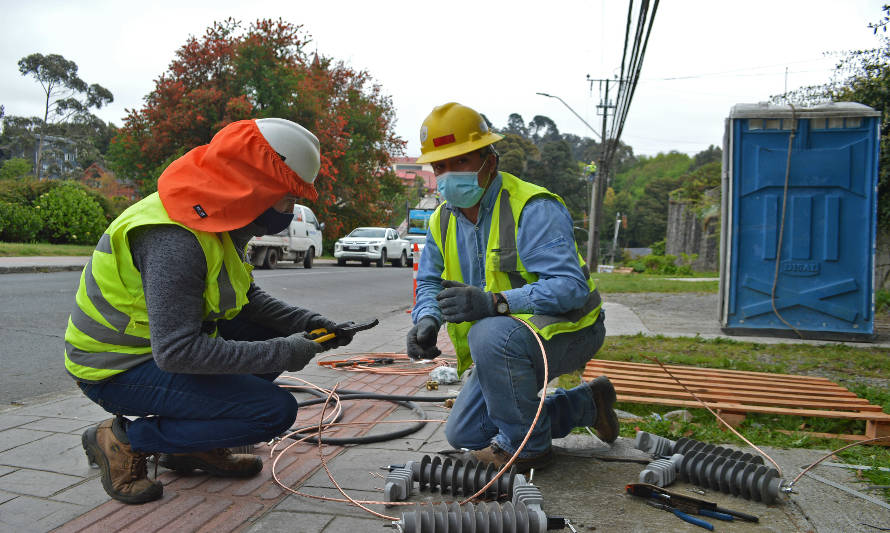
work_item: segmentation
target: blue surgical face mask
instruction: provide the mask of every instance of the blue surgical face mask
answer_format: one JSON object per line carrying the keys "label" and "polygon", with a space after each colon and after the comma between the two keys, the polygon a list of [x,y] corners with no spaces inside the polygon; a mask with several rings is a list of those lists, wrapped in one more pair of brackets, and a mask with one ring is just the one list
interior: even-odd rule
{"label": "blue surgical face mask", "polygon": [[472,207],[478,203],[486,190],[478,185],[478,175],[486,165],[484,161],[482,166],[477,172],[459,171],[452,171],[446,172],[436,177],[437,181],[437,190],[440,195],[445,201],[454,206],[460,208],[468,208]]}
{"label": "blue surgical face mask", "polygon": [[263,212],[254,222],[262,226],[266,229],[266,234],[276,234],[287,228],[290,224],[294,217],[293,213],[282,213],[271,207]]}

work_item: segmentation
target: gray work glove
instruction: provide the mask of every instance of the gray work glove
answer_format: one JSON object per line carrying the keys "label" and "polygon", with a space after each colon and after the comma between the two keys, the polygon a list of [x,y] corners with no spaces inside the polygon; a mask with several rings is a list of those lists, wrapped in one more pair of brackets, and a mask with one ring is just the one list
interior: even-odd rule
{"label": "gray work glove", "polygon": [[286,370],[291,372],[298,371],[305,367],[312,358],[318,353],[325,350],[324,346],[312,340],[305,338],[302,333],[299,333],[288,336],[286,339],[291,347],[291,352],[285,367]]}
{"label": "gray work glove", "polygon": [[428,316],[422,318],[412,327],[407,336],[407,353],[410,358],[414,360],[427,359],[434,359],[439,356],[441,352],[436,345],[439,327],[437,321],[433,318]]}
{"label": "gray work glove", "polygon": [[333,321],[319,314],[312,316],[307,322],[306,332],[310,332],[320,328],[326,329],[329,333],[335,333],[336,336],[331,340],[323,342],[324,349],[331,349],[348,345],[353,339],[355,333],[346,333]]}
{"label": "gray work glove", "polygon": [[447,280],[442,282],[443,290],[436,296],[444,319],[448,322],[457,323],[474,321],[497,314],[491,292],[484,292],[481,288],[454,281]]}

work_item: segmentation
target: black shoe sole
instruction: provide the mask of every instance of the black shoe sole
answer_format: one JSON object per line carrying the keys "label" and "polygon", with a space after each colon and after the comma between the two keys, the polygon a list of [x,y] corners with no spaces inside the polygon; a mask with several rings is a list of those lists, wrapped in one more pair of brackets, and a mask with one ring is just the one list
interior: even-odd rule
{"label": "black shoe sole", "polygon": [[[613,385],[605,376],[601,376],[603,382],[609,386],[603,395],[603,404],[599,405],[596,401],[596,394],[593,394],[598,412],[596,425],[594,426],[597,430],[597,434],[603,442],[610,443],[614,442],[618,437],[620,430],[620,424],[613,408],[614,404],[617,400],[617,395]],[[591,384],[591,393],[593,385],[601,377],[597,377]],[[602,436],[607,433],[611,435]]]}
{"label": "black shoe sole", "polygon": [[253,477],[262,471],[262,462],[259,463],[259,468],[254,471],[247,470],[243,471],[234,471],[221,469],[203,461],[188,457],[175,457],[169,454],[164,454],[159,460],[159,464],[164,467],[182,474],[186,475],[191,473],[195,470],[200,470],[209,475],[218,477],[247,478]]}
{"label": "black shoe sole", "polygon": [[106,493],[113,499],[129,504],[141,504],[156,500],[162,497],[164,488],[160,485],[156,485],[157,491],[149,491],[136,495],[125,495],[114,490],[112,485],[110,473],[110,467],[107,457],[98,445],[96,434],[97,430],[97,426],[93,426],[82,433],[82,445],[90,465],[97,465],[101,471],[100,478],[103,487]]}

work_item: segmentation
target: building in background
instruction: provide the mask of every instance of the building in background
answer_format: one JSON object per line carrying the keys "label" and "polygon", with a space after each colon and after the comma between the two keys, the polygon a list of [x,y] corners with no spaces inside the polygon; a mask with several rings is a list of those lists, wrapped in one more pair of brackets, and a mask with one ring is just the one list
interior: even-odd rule
{"label": "building in background", "polygon": [[417,158],[413,157],[394,157],[393,167],[396,175],[403,183],[407,187],[414,187],[418,182],[418,177],[421,181],[420,185],[423,189],[421,196],[432,195],[436,194],[436,180],[431,165],[416,163]]}

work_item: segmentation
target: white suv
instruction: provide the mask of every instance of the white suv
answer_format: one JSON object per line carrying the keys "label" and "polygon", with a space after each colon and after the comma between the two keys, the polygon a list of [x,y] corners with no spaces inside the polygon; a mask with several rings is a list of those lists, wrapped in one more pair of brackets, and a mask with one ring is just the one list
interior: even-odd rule
{"label": "white suv", "polygon": [[393,266],[399,267],[408,265],[410,255],[408,241],[401,239],[393,228],[371,227],[359,227],[337,241],[334,247],[334,255],[339,266],[344,266],[347,260],[361,261],[364,266],[369,265],[371,261],[375,261],[378,267],[382,267],[387,261],[392,262]]}

